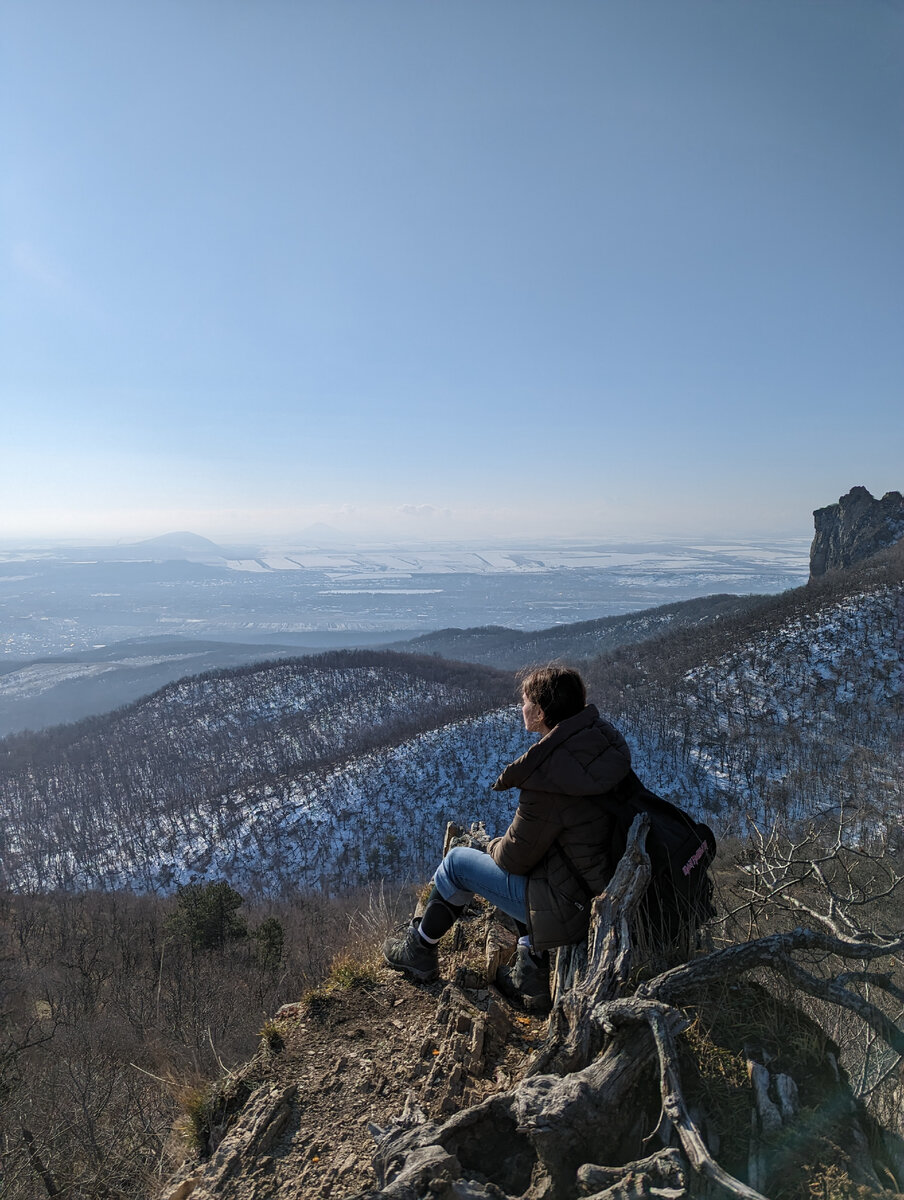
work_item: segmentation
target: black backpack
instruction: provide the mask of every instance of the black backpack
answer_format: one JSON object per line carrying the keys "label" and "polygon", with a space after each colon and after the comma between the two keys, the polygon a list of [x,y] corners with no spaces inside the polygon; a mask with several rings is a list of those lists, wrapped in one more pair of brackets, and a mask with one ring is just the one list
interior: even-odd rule
{"label": "black backpack", "polygon": [[[624,853],[630,828],[637,813],[645,812],[651,817],[645,848],[651,863],[651,879],[638,913],[639,925],[657,947],[678,946],[689,949],[694,946],[699,926],[714,915],[713,886],[709,871],[717,846],[715,837],[707,825],[695,821],[679,807],[658,796],[643,785],[632,770],[617,787],[595,799],[613,818],[612,840],[610,844],[613,869]],[[589,897],[589,888],[560,845],[567,867]]]}
{"label": "black backpack", "polygon": [[601,802],[614,818],[613,863],[617,863],[624,851],[629,830],[636,814],[644,811],[650,815],[650,826],[645,842],[651,865],[651,880],[640,911],[640,919],[656,943],[664,946],[687,940],[692,946],[700,924],[716,914],[712,901],[713,886],[709,871],[717,846],[715,836],[706,824],[694,820],[679,807],[653,793],[631,772],[617,788],[601,797]]}

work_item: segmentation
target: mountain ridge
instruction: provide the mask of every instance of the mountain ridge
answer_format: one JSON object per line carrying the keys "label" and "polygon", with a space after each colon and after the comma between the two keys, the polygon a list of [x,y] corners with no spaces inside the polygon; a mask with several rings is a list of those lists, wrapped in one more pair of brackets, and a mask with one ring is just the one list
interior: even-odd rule
{"label": "mountain ridge", "polygon": [[549,627],[534,631],[521,631],[502,626],[442,629],[404,641],[390,643],[390,648],[404,652],[440,654],[444,657],[482,663],[502,669],[514,670],[560,657],[582,660],[667,633],[671,629],[707,624],[735,614],[754,610],[771,599],[769,595],[720,593],[627,613]]}

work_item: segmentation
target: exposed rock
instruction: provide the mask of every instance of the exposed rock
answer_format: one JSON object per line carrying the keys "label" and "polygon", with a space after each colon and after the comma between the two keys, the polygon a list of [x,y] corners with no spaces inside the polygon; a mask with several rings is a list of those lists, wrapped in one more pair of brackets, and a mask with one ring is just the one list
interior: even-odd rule
{"label": "exposed rock", "polygon": [[203,1170],[198,1170],[181,1181],[165,1195],[164,1200],[209,1200],[213,1197],[251,1197],[248,1181],[240,1178],[248,1163],[259,1159],[268,1152],[282,1132],[291,1114],[291,1102],[297,1090],[296,1083],[280,1088],[267,1083],[262,1085],[251,1094],[235,1124],[223,1140]]}
{"label": "exposed rock", "polygon": [[814,511],[815,535],[810,550],[810,577],[817,578],[832,570],[849,567],[889,547],[904,537],[904,497],[900,491],[889,491],[878,501],[864,486],[856,486],[836,503]]}

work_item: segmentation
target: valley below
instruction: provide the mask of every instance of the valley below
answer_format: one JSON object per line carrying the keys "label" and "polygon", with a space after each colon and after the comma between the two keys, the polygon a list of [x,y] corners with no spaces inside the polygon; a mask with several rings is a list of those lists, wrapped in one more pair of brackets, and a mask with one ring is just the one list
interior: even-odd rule
{"label": "valley below", "polygon": [[[739,596],[776,592],[805,581],[807,544],[803,537],[765,542],[556,543],[510,547],[315,546],[227,549],[188,534],[128,547],[0,548],[0,735],[73,721],[132,702],[183,675],[330,649],[404,644],[420,635],[425,641],[411,649],[513,669],[545,652],[585,658],[608,647],[592,635],[579,646],[568,632],[574,622],[602,619],[724,592]],[[544,636],[542,648],[517,643],[501,654],[465,634],[473,627],[502,627],[505,642],[530,642],[528,631],[566,630],[558,646]]]}

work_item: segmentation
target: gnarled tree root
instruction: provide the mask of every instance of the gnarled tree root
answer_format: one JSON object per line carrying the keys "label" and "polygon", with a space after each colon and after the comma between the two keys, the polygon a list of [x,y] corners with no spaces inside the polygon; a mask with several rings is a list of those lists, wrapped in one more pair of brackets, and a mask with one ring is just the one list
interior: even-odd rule
{"label": "gnarled tree root", "polygon": [[[755,968],[769,968],[801,990],[854,1011],[895,1050],[904,1053],[904,1033],[879,1008],[845,986],[862,971],[820,980],[794,959],[794,953],[812,951],[865,962],[903,951],[904,939],[871,941],[800,929],[722,949],[665,972],[637,987],[633,996],[621,997],[631,964],[631,922],[650,873],[644,846],[646,818],[639,817],[633,825],[627,850],[605,894],[594,901],[586,966],[572,958],[560,960],[559,986],[546,1040],[519,1084],[437,1124],[410,1110],[390,1130],[375,1130],[378,1189],[366,1195],[387,1200],[515,1200],[572,1200],[576,1187],[600,1200],[652,1194],[669,1198],[722,1193],[749,1200],[763,1200],[762,1192],[727,1173],[714,1159],[683,1097],[674,1037],[688,1024],[676,1005],[703,986],[736,978]],[[683,1154],[673,1147],[641,1159],[645,1141],[658,1132],[666,1142],[674,1130]],[[881,987],[883,976],[870,974],[872,985]],[[794,1109],[789,1084],[786,1108]]]}
{"label": "gnarled tree root", "polygon": [[397,1126],[379,1134],[374,1164],[380,1190],[377,1194],[396,1200],[420,1200],[421,1195],[443,1195],[436,1187],[440,1180],[466,1179],[496,1186],[489,1196],[528,1196],[533,1200],[562,1200],[573,1195],[577,1170],[589,1161],[616,1162],[627,1157],[623,1148],[637,1142],[637,1095],[650,1092],[656,1076],[653,1040],[644,1025],[620,1033],[608,1050],[585,1069],[565,1076],[545,1075],[526,1078],[517,1087],[458,1113],[443,1123],[425,1122],[404,1129]]}
{"label": "gnarled tree root", "polygon": [[637,1197],[660,1197],[669,1200],[685,1195],[687,1176],[686,1166],[678,1150],[668,1146],[645,1158],[614,1167],[586,1164],[579,1169],[577,1179],[579,1195],[590,1200],[633,1200]]}

